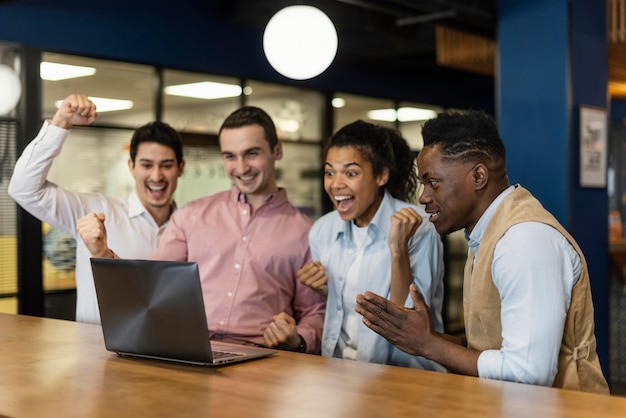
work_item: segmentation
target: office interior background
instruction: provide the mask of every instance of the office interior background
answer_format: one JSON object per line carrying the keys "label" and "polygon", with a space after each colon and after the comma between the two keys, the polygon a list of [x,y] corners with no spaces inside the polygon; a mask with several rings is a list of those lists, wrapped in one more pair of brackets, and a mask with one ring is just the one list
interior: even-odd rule
{"label": "office interior background", "polygon": [[[434,111],[481,108],[495,116],[507,149],[510,182],[522,184],[540,199],[578,241],[586,256],[592,279],[599,356],[612,388],[626,385],[626,291],[620,254],[624,220],[624,118],[626,114],[626,8],[623,0],[470,0],[466,1],[346,0],[289,1],[223,0],[183,0],[174,6],[162,0],[150,2],[112,0],[104,4],[86,5],[77,1],[0,0],[0,76],[19,81],[19,92],[0,79],[0,100],[16,95],[14,106],[0,109],[1,174],[0,189],[0,311],[72,319],[74,307],[73,240],[33,218],[15,205],[5,192],[16,159],[38,131],[43,120],[54,115],[58,101],[75,92],[103,99],[117,99],[121,109],[105,111],[105,102],[99,105],[100,119],[92,126],[75,128],[50,172],[49,179],[72,190],[122,195],[134,186],[126,167],[128,141],[134,128],[157,118],[179,129],[185,143],[186,170],[175,197],[178,204],[231,187],[222,169],[216,132],[225,116],[243,104],[262,106],[273,117],[285,146],[285,158],[279,162],[279,186],[286,187],[291,201],[314,219],[331,209],[322,189],[322,149],[324,140],[344,124],[360,119],[400,129],[416,154],[421,149],[421,126],[426,116],[405,116],[415,109]],[[329,68],[317,77],[295,81],[276,72],[263,53],[263,30],[272,15],[293,3],[314,5],[329,16],[338,31],[338,52]],[[467,247],[461,232],[446,237],[446,327],[449,332],[462,332],[461,281]],[[581,167],[584,130],[579,127],[583,110],[600,114],[606,136],[602,178],[588,184]],[[227,91],[213,98],[183,96],[176,87],[206,81]],[[54,79],[52,64],[73,65],[88,72],[78,77]]]}

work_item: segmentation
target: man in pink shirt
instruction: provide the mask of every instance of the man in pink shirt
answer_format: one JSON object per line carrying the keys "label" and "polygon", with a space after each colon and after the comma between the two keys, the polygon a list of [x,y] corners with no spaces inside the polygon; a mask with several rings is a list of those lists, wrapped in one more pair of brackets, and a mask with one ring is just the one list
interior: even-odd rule
{"label": "man in pink shirt", "polygon": [[[227,117],[219,131],[219,140],[225,169],[234,184],[233,189],[190,202],[174,212],[151,259],[198,262],[208,323],[212,339],[245,344],[252,344],[308,353],[319,353],[326,304],[320,296],[297,279],[297,271],[312,259],[307,238],[312,221],[288,202],[286,191],[277,187],[275,175],[275,161],[282,159],[282,145],[278,140],[274,124],[268,114],[260,108],[248,106],[237,110]],[[80,220],[77,229],[94,257],[111,257],[115,252],[107,246],[102,214],[90,214]]]}

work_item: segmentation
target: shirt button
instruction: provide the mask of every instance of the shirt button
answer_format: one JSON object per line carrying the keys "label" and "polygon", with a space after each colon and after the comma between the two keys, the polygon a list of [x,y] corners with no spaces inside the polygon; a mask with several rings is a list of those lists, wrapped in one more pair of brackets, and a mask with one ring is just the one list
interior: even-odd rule
{"label": "shirt button", "polygon": [[243,241],[247,241],[248,237],[247,239],[247,236],[243,236],[242,239]]}
{"label": "shirt button", "polygon": [[248,211],[247,210],[243,210],[242,213],[243,215],[247,215]]}
{"label": "shirt button", "polygon": [[354,251],[352,250],[348,250],[348,254],[353,254]]}
{"label": "shirt button", "polygon": [[219,324],[223,326],[225,323],[222,319],[220,322],[219,320]]}
{"label": "shirt button", "polygon": [[233,293],[229,291],[228,293],[227,291],[227,295],[228,297],[232,297],[233,295]]}
{"label": "shirt button", "polygon": [[236,263],[234,267],[236,268],[234,269],[240,269],[241,267],[242,266],[238,263]]}

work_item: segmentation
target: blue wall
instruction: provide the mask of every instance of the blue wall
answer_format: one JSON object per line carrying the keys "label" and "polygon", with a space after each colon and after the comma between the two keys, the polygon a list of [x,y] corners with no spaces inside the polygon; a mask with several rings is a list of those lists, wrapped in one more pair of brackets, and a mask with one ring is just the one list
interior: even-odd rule
{"label": "blue wall", "polygon": [[67,0],[50,1],[34,0],[17,0],[0,5],[0,41],[8,41],[59,52],[119,60],[186,70],[241,77],[313,88],[325,91],[335,91],[434,104],[446,107],[469,108],[482,108],[493,113],[494,105],[494,93],[493,77],[481,76],[444,68],[423,71],[418,74],[409,71],[389,74],[358,67],[333,65],[330,70],[311,80],[297,82],[283,77],[271,68],[262,51],[262,29],[254,30],[228,24],[215,18],[213,11],[215,7],[210,1],[182,0],[173,5],[163,0],[148,2],[111,0],[104,5]]}
{"label": "blue wall", "polygon": [[578,153],[579,145],[578,113],[581,105],[594,106],[608,109],[607,95],[608,75],[608,47],[606,39],[606,4],[591,0],[498,0],[499,18],[499,74],[496,87],[500,130],[507,147],[508,165],[511,183],[520,183],[531,191],[574,237],[584,252],[590,273],[594,304],[599,357],[607,377],[609,370],[609,316],[608,295],[609,273],[608,238],[608,196],[606,188],[584,188],[579,185]]}

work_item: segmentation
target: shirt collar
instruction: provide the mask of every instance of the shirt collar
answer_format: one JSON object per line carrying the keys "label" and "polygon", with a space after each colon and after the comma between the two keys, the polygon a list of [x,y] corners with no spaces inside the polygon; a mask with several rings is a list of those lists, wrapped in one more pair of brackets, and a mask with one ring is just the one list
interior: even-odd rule
{"label": "shirt collar", "polygon": [[470,234],[465,231],[465,237],[474,254],[478,252],[479,246],[487,226],[493,215],[506,196],[510,194],[515,188],[516,186],[512,185],[507,188],[499,195],[494,200],[485,211]]}
{"label": "shirt collar", "polygon": [[[140,216],[144,213],[150,215],[148,211],[141,202],[135,190],[133,190],[128,197],[128,214],[130,218]],[[172,213],[178,208],[174,200],[171,204]]]}
{"label": "shirt collar", "polygon": [[147,209],[143,205],[139,199],[137,195],[136,190],[133,190],[128,197],[128,213],[130,218],[142,215],[143,213],[147,213]]}
{"label": "shirt collar", "polygon": [[[383,198],[379,207],[373,217],[368,226],[368,231],[373,230],[377,233],[381,233],[381,231],[389,231],[391,228],[391,217],[394,213],[393,198],[389,192],[385,189]],[[337,232],[336,239],[338,239],[342,236],[344,236],[351,240],[351,225],[352,221],[344,221],[342,227]]]}
{"label": "shirt collar", "polygon": [[[278,187],[278,191],[268,194],[264,199],[264,206],[269,203],[273,207],[277,207],[282,205],[287,202],[287,194],[286,189]],[[234,186],[230,192],[230,198],[236,203],[241,204],[245,204],[247,203],[245,194],[241,192]]]}

